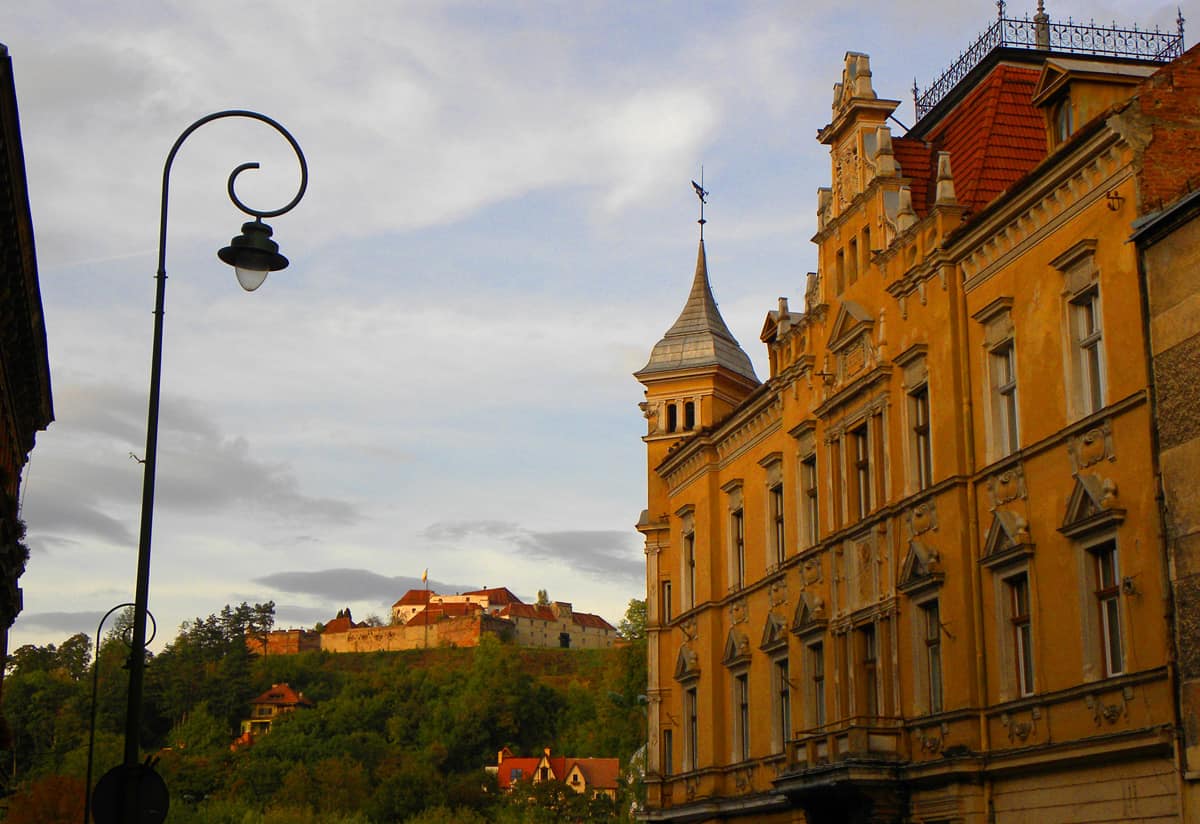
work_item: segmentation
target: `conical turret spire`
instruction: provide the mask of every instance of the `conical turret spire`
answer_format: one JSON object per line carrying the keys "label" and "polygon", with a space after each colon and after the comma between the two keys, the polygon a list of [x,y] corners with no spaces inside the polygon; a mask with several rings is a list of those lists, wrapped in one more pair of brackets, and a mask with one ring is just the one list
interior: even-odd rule
{"label": "conical turret spire", "polygon": [[728,329],[718,309],[709,284],[704,241],[700,240],[694,279],[684,308],[674,323],[653,349],[649,361],[635,376],[640,378],[644,375],[667,371],[710,366],[719,366],[758,382],[749,358]]}

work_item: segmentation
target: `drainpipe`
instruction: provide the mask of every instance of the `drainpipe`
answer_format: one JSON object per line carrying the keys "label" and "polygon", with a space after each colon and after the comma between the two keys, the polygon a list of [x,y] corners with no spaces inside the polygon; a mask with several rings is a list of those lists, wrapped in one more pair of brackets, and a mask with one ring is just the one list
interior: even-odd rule
{"label": "drainpipe", "polygon": [[[967,491],[969,556],[974,559],[979,543],[978,500],[977,485],[974,481],[976,462],[972,392],[974,384],[971,367],[972,361],[967,331],[969,320],[965,290],[960,271],[955,267],[953,282],[958,292],[957,334],[961,355],[959,359],[960,381],[962,392],[962,418],[966,423],[964,431],[964,459],[969,480]],[[986,710],[988,699],[988,679],[984,633],[984,613],[982,601],[982,568],[975,562],[969,576],[974,612],[973,640],[975,647],[975,674],[977,689],[979,738],[985,761],[989,758],[991,746]],[[983,782],[985,808],[992,817],[992,780],[985,775]]]}

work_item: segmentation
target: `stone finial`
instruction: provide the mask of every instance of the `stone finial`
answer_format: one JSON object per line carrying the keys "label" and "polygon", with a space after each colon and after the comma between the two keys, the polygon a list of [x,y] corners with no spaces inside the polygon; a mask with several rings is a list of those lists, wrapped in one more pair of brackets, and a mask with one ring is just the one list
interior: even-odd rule
{"label": "stone finial", "polygon": [[945,151],[939,151],[938,159],[935,206],[948,206],[957,205],[953,176],[951,169],[950,153]]}
{"label": "stone finial", "polygon": [[890,128],[885,125],[880,125],[876,130],[877,146],[874,158],[877,176],[893,176],[898,175],[900,171],[895,159]]}
{"label": "stone finial", "polygon": [[833,195],[831,187],[819,187],[817,191],[818,208],[817,212],[818,222],[818,230],[823,229],[830,218],[830,212],[833,201]]}
{"label": "stone finial", "polygon": [[1050,47],[1050,17],[1045,11],[1044,4],[1044,0],[1039,0],[1036,13],[1033,18],[1035,25],[1035,32],[1036,48],[1047,51]]}
{"label": "stone finial", "polygon": [[855,54],[854,97],[861,98],[875,99],[876,95],[871,82],[872,73],[870,68],[869,55],[861,54]]}
{"label": "stone finial", "polygon": [[842,103],[844,84],[839,82],[834,84],[834,90],[832,106],[833,113],[835,117],[838,111],[840,110]]}
{"label": "stone finial", "polygon": [[913,206],[911,189],[908,187],[902,187],[899,191],[899,205],[896,220],[897,230],[902,233],[906,231],[918,222],[919,218]]}
{"label": "stone finial", "polygon": [[791,319],[787,297],[781,295],[778,299],[778,329],[780,334],[786,333],[791,328]]}

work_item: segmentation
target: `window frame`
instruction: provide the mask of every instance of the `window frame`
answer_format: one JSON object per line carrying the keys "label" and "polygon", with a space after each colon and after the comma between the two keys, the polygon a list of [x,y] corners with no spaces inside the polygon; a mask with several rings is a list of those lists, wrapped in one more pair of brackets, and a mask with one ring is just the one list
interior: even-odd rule
{"label": "window frame", "polygon": [[809,699],[806,703],[806,709],[809,713],[810,728],[817,729],[823,728],[827,722],[827,695],[825,649],[824,639],[806,643],[805,648],[805,662],[808,668],[808,677]]}
{"label": "window frame", "polygon": [[788,655],[782,655],[772,660],[773,728],[775,735],[775,749],[777,753],[785,752],[792,735],[791,700],[791,687]]}
{"label": "window frame", "polygon": [[926,709],[929,714],[943,713],[945,707],[942,651],[941,638],[940,604],[936,597],[918,604],[923,632],[924,650],[923,660],[924,665]]}
{"label": "window frame", "polygon": [[749,671],[744,669],[732,674],[732,701],[733,731],[732,742],[733,746],[732,757],[735,763],[745,762],[751,759],[750,721],[751,717],[750,704]]}
{"label": "window frame", "polygon": [[1110,537],[1085,547],[1092,568],[1091,583],[1092,594],[1096,601],[1097,627],[1100,645],[1100,660],[1102,677],[1109,678],[1124,674],[1127,670],[1127,656],[1125,652],[1125,632],[1121,612],[1122,579],[1120,573],[1119,553],[1115,537]]}
{"label": "window frame", "polygon": [[998,343],[989,350],[989,369],[992,379],[993,404],[996,414],[994,441],[999,457],[1006,457],[1018,451],[1020,440],[1017,367],[1015,340],[1010,337]]}
{"label": "window frame", "polygon": [[931,408],[928,383],[925,382],[908,390],[909,408],[909,427],[913,452],[911,465],[917,493],[933,486],[932,447],[932,437],[930,416]]}
{"label": "window frame", "polygon": [[684,721],[685,725],[684,746],[684,772],[690,772],[699,769],[698,753],[698,689],[695,685],[684,689]]}
{"label": "window frame", "polygon": [[1032,606],[1030,579],[1027,570],[1022,569],[1004,577],[1002,581],[1006,600],[1005,613],[1010,632],[1008,641],[1012,655],[1012,677],[1016,696],[1027,697],[1036,694],[1036,676],[1037,670],[1034,653]]}

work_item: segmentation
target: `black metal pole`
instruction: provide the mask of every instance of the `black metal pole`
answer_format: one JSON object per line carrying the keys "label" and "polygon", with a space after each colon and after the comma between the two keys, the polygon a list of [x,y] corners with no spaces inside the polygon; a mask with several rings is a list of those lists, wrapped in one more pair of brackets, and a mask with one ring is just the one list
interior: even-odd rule
{"label": "black metal pole", "polygon": [[151,541],[156,473],[157,441],[159,415],[166,274],[166,247],[169,181],[172,164],[182,144],[196,129],[214,120],[232,117],[244,117],[267,123],[286,138],[296,152],[301,168],[301,184],[295,197],[281,209],[266,211],[251,209],[241,202],[234,193],[234,180],[239,173],[258,164],[241,164],[228,179],[228,192],[235,205],[245,213],[261,218],[283,214],[293,208],[303,196],[307,183],[307,165],[299,145],[288,131],[275,120],[256,112],[245,110],[228,110],[201,117],[181,133],[170,150],[164,165],[162,181],[156,290],[141,517],[136,576],[133,625],[129,663],[129,684],[123,762],[126,772],[126,787],[121,819],[126,824],[137,824],[141,821],[138,793],[140,777],[140,736],[144,690],[146,636],[150,573]]}

